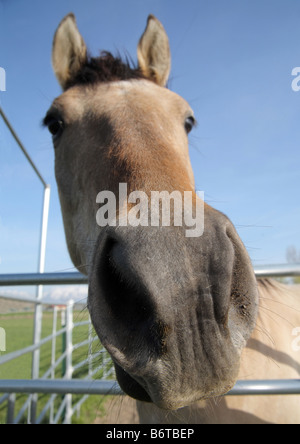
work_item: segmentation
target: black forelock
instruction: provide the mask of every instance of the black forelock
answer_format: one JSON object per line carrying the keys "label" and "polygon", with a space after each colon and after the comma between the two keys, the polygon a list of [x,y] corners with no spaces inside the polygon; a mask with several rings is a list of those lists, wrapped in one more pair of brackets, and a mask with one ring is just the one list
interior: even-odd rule
{"label": "black forelock", "polygon": [[122,80],[139,79],[144,79],[145,77],[139,67],[135,67],[132,62],[127,56],[125,61],[123,61],[120,56],[115,57],[110,52],[104,51],[99,55],[101,56],[96,58],[88,56],[78,72],[67,81],[66,89],[76,85],[81,85],[94,84],[100,82],[109,82]]}

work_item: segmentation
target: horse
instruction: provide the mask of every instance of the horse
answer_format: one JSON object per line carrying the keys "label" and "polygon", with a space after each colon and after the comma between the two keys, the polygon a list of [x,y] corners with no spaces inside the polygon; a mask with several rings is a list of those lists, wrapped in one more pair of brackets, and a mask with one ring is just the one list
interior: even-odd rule
{"label": "horse", "polygon": [[[265,379],[298,378],[300,373],[299,352],[293,345],[293,332],[299,323],[300,299],[297,291],[271,280],[257,280],[246,249],[228,217],[210,206],[195,191],[195,182],[188,151],[189,141],[188,135],[196,123],[193,111],[185,100],[167,87],[171,64],[169,40],[163,25],[151,14],[137,47],[138,64],[103,51],[99,57],[91,57],[77,26],[75,16],[70,12],[60,23],[54,35],[52,51],[52,66],[63,93],[54,100],[43,121],[52,135],[55,154],[55,172],[68,250],[75,267],[89,277],[88,307],[95,330],[100,340],[111,356],[119,384],[125,393],[136,400],[141,423],[300,423],[299,397],[295,396],[225,396],[238,379]],[[190,232],[191,222],[200,218],[204,225],[197,233]],[[183,204],[185,196],[189,197],[190,206]],[[153,205],[154,191],[158,200]]]}

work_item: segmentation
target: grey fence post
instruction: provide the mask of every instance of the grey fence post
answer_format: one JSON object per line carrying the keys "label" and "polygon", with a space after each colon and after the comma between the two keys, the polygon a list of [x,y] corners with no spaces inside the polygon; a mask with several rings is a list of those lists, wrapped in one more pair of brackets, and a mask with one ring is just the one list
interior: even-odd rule
{"label": "grey fence post", "polygon": [[16,394],[14,393],[12,394],[10,394],[8,398],[7,415],[7,424],[13,424],[14,422],[14,414],[15,406]]}

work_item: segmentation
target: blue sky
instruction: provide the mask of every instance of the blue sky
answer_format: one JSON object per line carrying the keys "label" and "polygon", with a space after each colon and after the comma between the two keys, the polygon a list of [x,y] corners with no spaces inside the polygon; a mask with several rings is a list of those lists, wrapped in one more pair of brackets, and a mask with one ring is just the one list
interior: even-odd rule
{"label": "blue sky", "polygon": [[[46,272],[73,270],[66,248],[54,174],[54,154],[50,136],[40,123],[52,101],[61,91],[52,72],[50,58],[53,34],[61,18],[70,11],[75,12],[79,29],[92,53],[97,55],[99,50],[128,51],[136,60],[136,45],[145,27],[148,14],[152,13],[160,19],[169,35],[172,57],[172,68],[169,87],[190,102],[198,121],[198,126],[190,136],[190,153],[198,190],[204,190],[207,202],[229,216],[235,225],[248,250],[254,265],[286,262],[286,248],[293,244],[300,250],[300,206],[299,193],[300,159],[300,93],[292,90],[292,69],[300,65],[299,35],[300,25],[300,0],[178,0],[87,0],[83,1],[55,0],[44,2],[33,0],[0,0],[0,66],[6,70],[6,92],[0,92],[1,106],[51,189],[50,214],[46,258]],[[42,197],[42,187],[0,118],[0,273],[36,272],[37,264]]]}

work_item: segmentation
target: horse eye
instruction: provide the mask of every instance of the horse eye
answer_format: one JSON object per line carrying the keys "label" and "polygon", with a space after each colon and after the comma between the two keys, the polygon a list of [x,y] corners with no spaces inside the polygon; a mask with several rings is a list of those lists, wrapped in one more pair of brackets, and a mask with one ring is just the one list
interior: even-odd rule
{"label": "horse eye", "polygon": [[46,122],[46,126],[47,126],[49,131],[52,135],[54,139],[58,138],[61,135],[64,128],[64,124],[63,121],[55,118],[51,118]]}
{"label": "horse eye", "polygon": [[192,116],[188,116],[190,117],[186,118],[184,125],[186,133],[189,134],[195,125],[196,122],[194,117]]}

